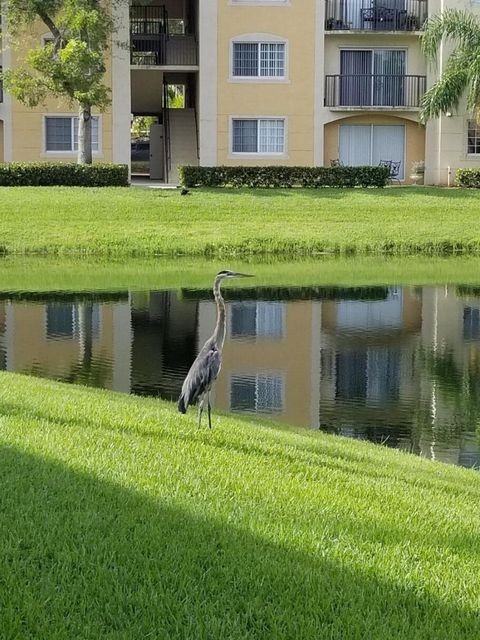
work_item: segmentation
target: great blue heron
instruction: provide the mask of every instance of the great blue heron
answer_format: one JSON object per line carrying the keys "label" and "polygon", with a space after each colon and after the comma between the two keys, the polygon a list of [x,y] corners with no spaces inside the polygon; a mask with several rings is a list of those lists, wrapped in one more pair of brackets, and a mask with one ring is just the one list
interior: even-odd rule
{"label": "great blue heron", "polygon": [[211,415],[210,390],[219,373],[221,366],[221,357],[225,336],[225,304],[220,289],[221,282],[225,279],[248,277],[253,277],[247,274],[225,270],[217,274],[214,281],[213,291],[217,308],[217,321],[213,335],[207,340],[193,363],[184,381],[178,404],[178,409],[182,414],[186,413],[188,406],[198,401],[198,424],[200,427],[205,398],[207,402],[209,427],[211,428]]}

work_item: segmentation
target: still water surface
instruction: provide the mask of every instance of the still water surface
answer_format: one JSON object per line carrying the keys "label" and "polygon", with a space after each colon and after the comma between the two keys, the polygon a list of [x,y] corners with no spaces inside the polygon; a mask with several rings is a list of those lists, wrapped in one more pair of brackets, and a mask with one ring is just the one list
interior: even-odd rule
{"label": "still water surface", "polygon": [[[480,416],[480,288],[456,286],[418,287],[385,286],[362,288],[338,288],[334,287],[226,289],[224,294],[228,304],[227,331],[222,370],[214,392],[214,406],[239,414],[256,414],[284,422],[401,448],[428,457],[469,467],[480,466],[480,431],[476,431]],[[215,309],[209,290],[48,293],[9,292],[0,294],[0,368],[138,394],[177,399],[185,375],[199,348],[212,331],[215,321]]]}

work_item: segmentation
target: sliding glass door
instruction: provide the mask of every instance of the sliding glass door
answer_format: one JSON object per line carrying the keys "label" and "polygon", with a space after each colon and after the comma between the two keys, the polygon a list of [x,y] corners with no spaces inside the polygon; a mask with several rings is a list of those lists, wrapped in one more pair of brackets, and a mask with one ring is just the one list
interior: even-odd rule
{"label": "sliding glass door", "polygon": [[395,162],[400,162],[399,179],[403,181],[405,173],[405,127],[401,125],[340,125],[339,144],[339,158],[342,164],[350,166],[377,166],[381,160],[389,160]]}
{"label": "sliding glass door", "polygon": [[342,50],[340,62],[340,105],[345,106],[402,106],[404,102],[404,94],[406,58],[404,50],[382,49],[373,49],[371,50]]}

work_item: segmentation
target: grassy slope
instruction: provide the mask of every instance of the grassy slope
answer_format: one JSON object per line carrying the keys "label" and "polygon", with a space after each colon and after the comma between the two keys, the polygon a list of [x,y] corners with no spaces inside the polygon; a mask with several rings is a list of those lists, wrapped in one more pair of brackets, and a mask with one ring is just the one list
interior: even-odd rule
{"label": "grassy slope", "polygon": [[235,190],[195,191],[187,197],[181,197],[178,191],[131,189],[3,188],[0,192],[2,214],[0,218],[0,248],[7,252],[32,253],[81,253],[93,255],[151,255],[155,254],[224,255],[296,252],[306,254],[322,251],[350,252],[387,251],[399,253],[465,251],[480,251],[479,194],[473,191],[412,188],[377,190]]}
{"label": "grassy slope", "polygon": [[179,416],[170,404],[2,373],[0,377],[0,599],[2,638],[134,640],[138,638],[235,639],[270,638],[348,640],[352,639],[459,640],[479,637],[480,476],[474,472],[433,463],[379,447],[308,432],[292,432],[216,415],[213,430],[195,428],[194,415]]}

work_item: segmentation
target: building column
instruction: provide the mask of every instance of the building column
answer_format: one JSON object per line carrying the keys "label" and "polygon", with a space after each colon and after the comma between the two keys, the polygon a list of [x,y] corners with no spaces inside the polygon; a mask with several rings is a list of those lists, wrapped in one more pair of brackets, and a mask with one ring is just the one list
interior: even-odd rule
{"label": "building column", "polygon": [[112,38],[112,160],[116,163],[127,164],[130,169],[131,159],[131,138],[130,134],[131,122],[131,81],[130,58],[130,28],[129,3],[116,2],[113,7],[114,32]]}
{"label": "building column", "polygon": [[314,80],[315,84],[314,89],[314,166],[324,166],[324,125],[322,115],[324,108],[324,72],[325,36],[324,32],[325,10],[325,4],[324,0],[316,0],[315,13],[315,63]]}
{"label": "building column", "polygon": [[218,0],[199,0],[199,27],[198,31],[199,45],[199,143],[200,165],[207,166],[215,166],[217,162],[217,84],[218,80],[217,65],[218,48],[217,37],[218,11]]}

